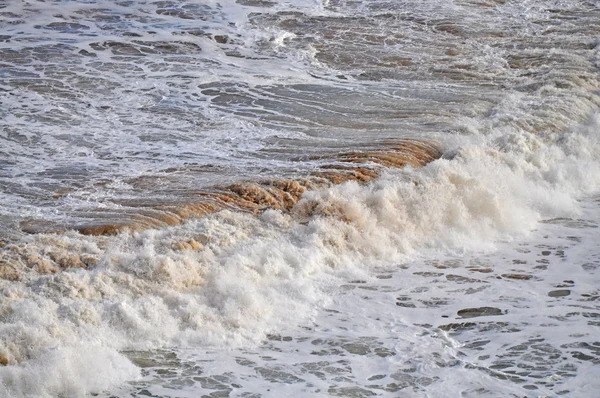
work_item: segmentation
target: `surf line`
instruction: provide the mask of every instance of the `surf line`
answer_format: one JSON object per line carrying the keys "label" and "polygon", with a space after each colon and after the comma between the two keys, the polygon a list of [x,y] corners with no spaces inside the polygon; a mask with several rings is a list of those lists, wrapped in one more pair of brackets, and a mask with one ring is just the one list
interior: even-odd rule
{"label": "surf line", "polygon": [[[414,139],[402,139],[384,149],[365,152],[347,152],[330,156],[331,160],[337,163],[324,166],[318,171],[312,172],[309,176],[295,179],[267,179],[237,183],[225,186],[215,186],[195,193],[195,200],[180,204],[163,203],[140,208],[138,214],[132,214],[129,220],[115,223],[96,222],[83,225],[77,225],[72,228],[85,235],[114,235],[125,232],[141,231],[147,229],[179,225],[187,219],[198,218],[226,209],[249,212],[257,214],[268,209],[279,210],[289,212],[300,199],[305,191],[324,188],[349,181],[364,183],[374,180],[381,172],[383,168],[401,168],[407,166],[417,168],[441,157],[442,151],[438,143]],[[320,160],[329,158],[326,156],[311,158]]]}
{"label": "surf line", "polygon": [[[346,152],[333,155],[325,155],[312,158],[332,162],[305,177],[293,179],[268,179],[242,182],[224,186],[216,186],[195,192],[193,199],[181,204],[142,202],[136,207],[125,208],[122,214],[117,214],[118,222],[95,221],[89,224],[72,226],[61,229],[55,228],[27,231],[56,248],[36,249],[37,245],[29,245],[27,239],[15,243],[0,242],[0,279],[11,280],[21,280],[28,271],[40,274],[52,274],[65,269],[76,268],[90,269],[95,267],[98,260],[96,256],[86,253],[60,249],[65,243],[53,242],[63,234],[72,230],[101,240],[105,237],[179,225],[188,220],[201,218],[222,210],[228,210],[259,214],[270,209],[286,212],[295,218],[304,219],[317,215],[338,218],[347,222],[343,210],[334,204],[315,201],[303,201],[300,206],[296,206],[306,191],[326,188],[349,181],[365,184],[377,178],[385,168],[421,167],[443,156],[440,144],[416,139],[402,139],[388,145],[382,150]],[[178,243],[174,250],[197,250],[202,247],[202,243],[189,239]]]}

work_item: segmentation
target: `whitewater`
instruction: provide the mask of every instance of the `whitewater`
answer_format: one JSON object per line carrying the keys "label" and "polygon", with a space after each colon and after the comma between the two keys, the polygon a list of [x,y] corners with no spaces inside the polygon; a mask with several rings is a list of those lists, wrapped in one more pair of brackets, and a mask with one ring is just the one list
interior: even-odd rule
{"label": "whitewater", "polygon": [[340,396],[475,397],[594,397],[600,388],[600,67],[600,7],[592,1],[433,0],[421,1],[90,1],[0,2],[0,397],[225,397]]}

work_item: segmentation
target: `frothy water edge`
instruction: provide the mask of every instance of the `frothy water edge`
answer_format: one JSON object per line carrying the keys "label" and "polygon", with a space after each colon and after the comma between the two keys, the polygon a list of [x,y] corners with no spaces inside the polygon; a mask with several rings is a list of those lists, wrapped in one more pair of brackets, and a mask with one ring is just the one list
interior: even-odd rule
{"label": "frothy water edge", "polygon": [[[296,207],[316,202],[321,208],[336,208],[332,215],[300,218],[271,209],[258,216],[227,211],[176,227],[108,237],[87,237],[75,233],[30,236],[21,247],[38,249],[40,257],[52,256],[51,250],[91,255],[98,261],[92,269],[67,269],[51,276],[29,271],[18,281],[1,280],[3,292],[2,357],[8,366],[0,367],[5,393],[13,396],[71,394],[106,388],[132,378],[138,371],[117,351],[157,349],[172,346],[218,346],[239,347],[258,344],[266,335],[301,319],[309,319],[329,296],[328,289],[344,280],[369,277],[371,267],[392,266],[420,258],[493,248],[498,240],[517,240],[528,234],[544,216],[575,218],[580,211],[577,198],[598,191],[599,164],[598,119],[596,115],[585,128],[559,136],[554,144],[541,145],[533,135],[520,143],[520,150],[515,152],[515,144],[462,147],[451,160],[441,158],[419,169],[390,170],[365,186],[352,182],[304,193]],[[95,373],[86,377],[79,372],[94,363]],[[50,363],[60,363],[52,372],[44,371]]]}
{"label": "frothy water edge", "polygon": [[598,388],[598,245],[600,173],[600,58],[598,4],[576,0],[536,2],[504,1],[309,2],[281,3],[277,1],[159,2],[94,0],[83,2],[0,3],[0,203],[0,397],[138,396],[361,396],[407,394],[411,396],[591,396]]}

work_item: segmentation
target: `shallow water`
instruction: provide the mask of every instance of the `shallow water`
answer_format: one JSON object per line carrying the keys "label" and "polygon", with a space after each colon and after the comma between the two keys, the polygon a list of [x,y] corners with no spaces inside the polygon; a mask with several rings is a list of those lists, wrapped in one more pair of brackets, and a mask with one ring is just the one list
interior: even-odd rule
{"label": "shallow water", "polygon": [[579,1],[363,1],[281,2],[271,1],[93,1],[0,3],[0,396],[22,397],[137,396],[499,396],[593,396],[598,387],[598,243],[600,175],[600,10],[595,2]]}
{"label": "shallow water", "polygon": [[595,4],[586,2],[550,3],[535,6],[518,2],[404,2],[242,3],[102,2],[3,3],[2,12],[2,132],[2,219],[6,235],[102,224],[139,224],[139,215],[164,223],[152,210],[158,205],[179,207],[214,186],[263,177],[301,177],[332,163],[324,154],[384,147],[392,140],[413,137],[441,142],[450,147],[460,146],[455,134],[475,136],[525,131],[543,137],[564,131],[597,109],[597,37],[600,29]]}
{"label": "shallow water", "polygon": [[598,338],[598,268],[600,264],[597,238],[598,202],[588,199],[581,205],[585,209],[580,220],[565,219],[546,223],[517,244],[499,244],[493,252],[412,261],[374,272],[363,279],[347,280],[309,323],[284,328],[277,333],[267,335],[266,342],[252,349],[220,350],[167,350],[155,352],[126,352],[127,356],[144,371],[142,379],[112,394],[121,395],[173,397],[200,396],[351,396],[356,397],[396,395],[409,396],[560,396],[591,397],[599,387],[596,376],[600,359],[600,342]]}

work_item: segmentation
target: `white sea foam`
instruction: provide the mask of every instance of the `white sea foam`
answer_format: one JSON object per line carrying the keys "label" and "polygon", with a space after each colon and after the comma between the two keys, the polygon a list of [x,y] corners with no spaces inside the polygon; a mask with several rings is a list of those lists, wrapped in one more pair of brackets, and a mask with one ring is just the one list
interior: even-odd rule
{"label": "white sea foam", "polygon": [[[2,8],[0,112],[4,125],[0,134],[0,227],[13,240],[2,251],[42,266],[54,258],[87,257],[89,269],[70,269],[43,275],[16,262],[18,280],[0,279],[0,364],[0,397],[79,397],[93,392],[130,391],[122,384],[138,380],[158,395],[193,396],[251,379],[253,392],[277,394],[346,395],[361,394],[349,374],[362,375],[361,389],[385,379],[389,395],[402,385],[415,386],[414,396],[494,395],[493,391],[523,395],[523,389],[502,366],[514,366],[547,382],[535,386],[540,394],[553,395],[560,388],[583,397],[593,393],[598,356],[592,351],[596,304],[548,297],[549,289],[567,289],[583,301],[594,299],[595,263],[594,229],[600,222],[592,208],[600,186],[600,134],[597,25],[593,5],[570,1],[465,3],[409,1],[400,3],[311,1],[284,3],[228,1],[177,4],[93,2],[11,3]],[[319,155],[380,146],[406,136],[441,142],[445,156],[420,169],[388,170],[366,186],[351,182],[307,193],[290,213],[268,209],[257,216],[228,210],[175,227],[109,237],[89,237],[74,233],[22,236],[19,223],[37,219],[55,226],[133,209],[122,203],[148,198],[165,202],[207,186],[268,175],[301,177],[324,165]],[[452,316],[468,305],[486,307],[491,302],[516,314],[504,326],[489,322],[473,332],[438,331],[441,316]],[[536,370],[530,357],[511,364],[497,363],[494,350],[508,357],[515,352],[544,357],[580,349],[578,359]],[[161,390],[164,374],[149,382],[143,355],[180,373],[181,384]],[[298,352],[264,349],[264,338],[292,329]],[[532,270],[546,265],[540,251],[560,252],[563,245],[572,251],[573,270],[557,259],[545,275]],[[231,384],[192,373],[207,349],[216,373]],[[312,322],[323,325],[317,339],[293,326]],[[168,364],[170,349],[190,358],[190,364]],[[226,349],[243,356],[248,349],[259,366],[245,365]],[[474,281],[467,265],[494,276]],[[402,300],[383,309],[384,300],[402,290]],[[389,271],[389,286],[373,278],[384,269]],[[265,354],[276,356],[281,369],[269,368]],[[310,373],[310,387],[293,381]],[[372,294],[373,305],[364,303],[362,291]],[[323,351],[327,365],[313,364]],[[137,177],[145,178],[147,188],[136,187]],[[417,312],[393,312],[398,308],[417,308]],[[557,321],[554,335],[544,325]]]}
{"label": "white sea foam", "polygon": [[[0,369],[5,391],[10,396],[51,396],[57,394],[76,395],[83,391],[98,391],[132,378],[137,372],[118,351],[159,349],[165,347],[242,347],[259,343],[265,334],[310,318],[318,307],[329,300],[329,290],[342,280],[366,278],[372,267],[393,266],[411,259],[493,249],[498,240],[511,240],[527,235],[541,218],[578,216],[578,197],[598,191],[600,180],[598,117],[594,116],[586,126],[542,144],[533,136],[494,138],[489,145],[466,145],[456,151],[452,160],[440,159],[420,169],[391,170],[370,184],[346,183],[326,189],[307,192],[289,215],[269,209],[259,217],[227,211],[178,227],[107,238],[82,237],[75,234],[30,237],[27,245],[40,247],[43,253],[48,244],[69,251],[99,253],[100,263],[92,270],[65,271],[51,276],[26,275],[23,281],[2,281],[3,296],[2,352],[9,360],[9,365]],[[317,208],[338,207],[341,217],[303,217],[303,208],[316,202]],[[200,251],[173,251],[172,243],[192,238],[205,243]],[[52,368],[40,373],[51,360]]]}

